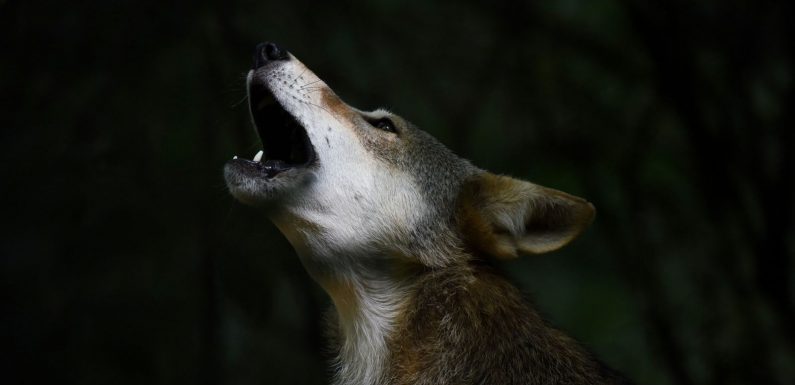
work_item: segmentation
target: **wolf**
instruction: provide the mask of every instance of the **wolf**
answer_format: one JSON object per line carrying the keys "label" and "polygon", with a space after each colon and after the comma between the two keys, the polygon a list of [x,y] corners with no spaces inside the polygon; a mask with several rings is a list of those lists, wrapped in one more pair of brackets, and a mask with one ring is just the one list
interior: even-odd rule
{"label": "wolf", "polygon": [[460,384],[494,385],[523,384],[621,384],[629,382],[597,360],[570,337],[548,325],[517,289],[492,267],[495,261],[515,258],[521,254],[543,254],[560,248],[579,236],[593,220],[596,211],[590,202],[557,190],[479,169],[403,118],[386,110],[362,111],[344,103],[328,85],[290,53],[274,43],[260,43],[254,51],[254,65],[245,79],[251,116],[263,148],[251,160],[236,156],[223,167],[229,193],[245,204],[261,207],[292,245],[308,273],[328,294],[334,306],[328,327],[335,353],[333,384],[344,385]]}

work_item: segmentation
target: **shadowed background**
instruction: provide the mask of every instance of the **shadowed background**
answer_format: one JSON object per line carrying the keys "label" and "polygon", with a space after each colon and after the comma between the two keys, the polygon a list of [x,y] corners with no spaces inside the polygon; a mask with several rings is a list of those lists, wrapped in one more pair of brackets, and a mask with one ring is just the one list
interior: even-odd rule
{"label": "shadowed background", "polygon": [[0,243],[3,299],[0,328],[3,374],[22,383],[97,384],[324,384],[328,375],[319,320],[329,301],[306,274],[286,241],[259,211],[237,204],[226,192],[220,169],[234,154],[251,158],[260,147],[248,120],[243,81],[255,43],[272,39],[287,48],[329,83],[350,104],[365,109],[385,107],[407,118],[477,165],[585,197],[597,205],[597,220],[583,238],[558,253],[512,261],[501,266],[536,302],[548,319],[640,384],[795,384],[795,328],[793,168],[793,119],[793,2],[592,0],[537,2],[416,1],[122,1],[83,3],[0,0],[0,116],[4,231]]}

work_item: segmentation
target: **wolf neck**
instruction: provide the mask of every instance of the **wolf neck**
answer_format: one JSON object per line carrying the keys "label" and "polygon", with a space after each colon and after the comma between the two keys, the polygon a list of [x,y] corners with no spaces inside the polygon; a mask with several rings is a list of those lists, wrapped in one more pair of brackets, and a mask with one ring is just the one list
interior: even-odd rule
{"label": "wolf neck", "polygon": [[294,219],[289,222],[277,219],[273,221],[294,247],[305,268],[312,278],[322,286],[332,299],[337,313],[337,330],[332,331],[338,336],[339,353],[335,360],[336,374],[335,385],[377,385],[385,382],[384,374],[388,356],[388,341],[407,300],[410,283],[408,278],[410,270],[404,266],[396,266],[387,256],[335,250],[317,236],[311,225],[296,226]]}
{"label": "wolf neck", "polygon": [[402,282],[370,272],[348,272],[349,276],[340,276],[332,282],[331,280],[321,283],[332,298],[338,315],[339,353],[336,359],[337,377],[335,383],[339,385],[358,384],[379,384],[384,382],[384,369],[388,358],[387,343],[396,323],[406,297],[406,285]]}

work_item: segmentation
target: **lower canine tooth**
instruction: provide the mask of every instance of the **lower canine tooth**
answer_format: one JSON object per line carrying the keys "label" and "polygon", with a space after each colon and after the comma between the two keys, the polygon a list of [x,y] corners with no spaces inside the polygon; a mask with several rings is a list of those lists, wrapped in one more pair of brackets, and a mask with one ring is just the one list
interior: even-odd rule
{"label": "lower canine tooth", "polygon": [[254,156],[253,161],[258,162],[260,161],[263,155],[263,151],[261,150]]}

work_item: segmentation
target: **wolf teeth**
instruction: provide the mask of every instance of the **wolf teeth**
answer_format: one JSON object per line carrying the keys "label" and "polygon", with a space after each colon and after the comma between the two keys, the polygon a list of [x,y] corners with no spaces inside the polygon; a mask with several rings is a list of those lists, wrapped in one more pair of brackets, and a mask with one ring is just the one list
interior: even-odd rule
{"label": "wolf teeth", "polygon": [[233,156],[233,160],[236,160],[238,158],[235,154],[235,156]]}
{"label": "wolf teeth", "polygon": [[253,161],[258,162],[260,161],[263,155],[263,151],[261,149],[260,152],[259,150],[255,156],[254,155]]}

